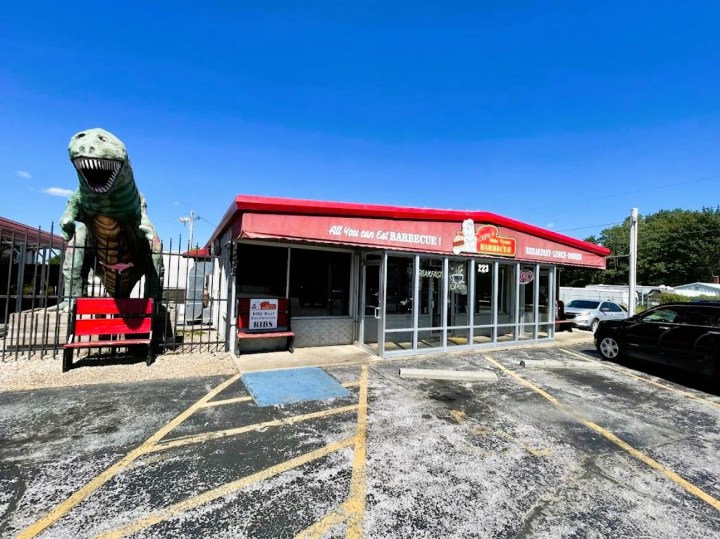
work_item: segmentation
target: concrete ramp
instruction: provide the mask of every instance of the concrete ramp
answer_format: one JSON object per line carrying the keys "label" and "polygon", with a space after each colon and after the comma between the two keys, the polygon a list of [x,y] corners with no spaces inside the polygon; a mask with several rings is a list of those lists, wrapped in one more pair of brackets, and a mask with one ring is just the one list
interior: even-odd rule
{"label": "concrete ramp", "polygon": [[481,382],[495,382],[498,378],[494,372],[484,370],[482,371],[464,371],[444,370],[422,369],[413,369],[403,368],[399,370],[399,377],[409,379],[428,379],[437,380]]}

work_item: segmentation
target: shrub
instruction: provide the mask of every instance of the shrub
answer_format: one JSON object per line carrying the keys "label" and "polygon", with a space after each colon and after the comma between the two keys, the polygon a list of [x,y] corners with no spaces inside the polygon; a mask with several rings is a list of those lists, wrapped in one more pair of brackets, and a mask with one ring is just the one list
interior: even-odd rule
{"label": "shrub", "polygon": [[684,295],[673,293],[666,292],[662,292],[657,296],[656,301],[660,304],[679,302],[686,302],[696,300],[709,300],[720,301],[720,297],[718,296],[702,295],[698,297],[689,297]]}

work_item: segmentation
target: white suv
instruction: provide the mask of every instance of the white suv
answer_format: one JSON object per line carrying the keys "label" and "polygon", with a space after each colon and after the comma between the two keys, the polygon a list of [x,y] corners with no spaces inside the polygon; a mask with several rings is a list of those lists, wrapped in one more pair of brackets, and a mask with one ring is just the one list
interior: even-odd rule
{"label": "white suv", "polygon": [[597,328],[600,321],[607,320],[619,320],[626,319],[628,315],[627,311],[620,305],[616,303],[608,301],[590,300],[572,300],[564,309],[566,319],[570,321],[574,327],[590,329],[594,332]]}

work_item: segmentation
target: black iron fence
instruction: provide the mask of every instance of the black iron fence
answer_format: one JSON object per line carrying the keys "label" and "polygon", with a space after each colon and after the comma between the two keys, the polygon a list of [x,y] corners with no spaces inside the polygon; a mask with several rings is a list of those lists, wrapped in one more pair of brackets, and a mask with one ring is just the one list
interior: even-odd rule
{"label": "black iron fence", "polygon": [[[48,231],[6,225],[7,220],[0,220],[0,361],[11,361],[27,357],[60,358],[69,333],[72,302],[79,296],[108,297],[107,288],[114,285],[107,278],[108,273],[118,281],[127,267],[111,262],[124,260],[127,254],[104,245],[101,250],[95,245],[74,245],[74,249],[80,249],[87,264],[80,273],[87,287],[66,293],[63,271],[68,244],[55,234],[53,225]],[[226,331],[223,306],[227,303],[227,287],[220,282],[220,259],[216,254],[200,249],[181,249],[182,238],[173,246],[172,239],[162,252],[163,271],[159,278],[163,287],[156,305],[156,344],[159,353],[171,352],[225,351]],[[133,287],[129,297],[145,297],[147,276],[143,275]],[[68,260],[67,269],[75,270],[73,257]]]}

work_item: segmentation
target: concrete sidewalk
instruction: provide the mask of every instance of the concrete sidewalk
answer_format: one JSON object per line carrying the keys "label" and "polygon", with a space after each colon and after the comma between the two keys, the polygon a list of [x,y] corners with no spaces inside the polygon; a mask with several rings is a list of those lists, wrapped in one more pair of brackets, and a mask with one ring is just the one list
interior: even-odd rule
{"label": "concrete sidewalk", "polygon": [[[294,353],[285,352],[255,353],[236,356],[228,352],[207,352],[169,353],[161,354],[149,368],[143,360],[127,362],[122,359],[90,360],[65,373],[61,372],[60,354],[56,358],[34,359],[23,356],[0,361],[0,392],[55,387],[78,386],[183,378],[215,376],[228,376],[245,372],[311,366],[323,367],[349,365],[358,365],[401,360],[426,359],[431,355],[403,356],[393,359],[381,359],[352,345],[296,348]],[[534,343],[494,348],[451,350],[447,354],[472,352],[489,353],[510,348],[517,349],[559,347],[582,343],[592,346],[592,332],[575,330],[556,334],[554,342],[538,344]]]}
{"label": "concrete sidewalk", "polygon": [[[319,366],[364,365],[379,361],[390,361],[366,352],[354,345],[331,346],[296,348],[293,354],[287,351],[243,354],[234,359],[239,372],[249,372],[261,370],[280,369],[309,366]],[[594,333],[575,329],[571,332],[562,332],[556,333],[554,342],[546,343],[529,343],[525,345],[504,346],[495,348],[473,349],[476,351],[489,352],[508,349],[565,346],[573,344],[586,343],[592,347]],[[403,356],[397,359],[427,358],[427,354],[417,356]],[[457,353],[467,353],[469,349],[457,350]],[[454,353],[454,349],[445,353]]]}

